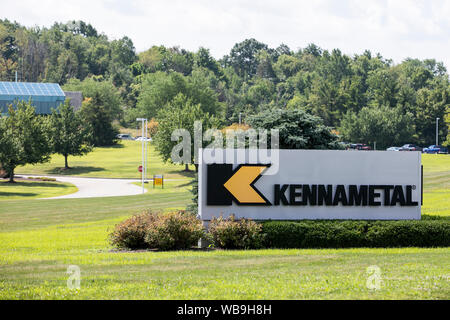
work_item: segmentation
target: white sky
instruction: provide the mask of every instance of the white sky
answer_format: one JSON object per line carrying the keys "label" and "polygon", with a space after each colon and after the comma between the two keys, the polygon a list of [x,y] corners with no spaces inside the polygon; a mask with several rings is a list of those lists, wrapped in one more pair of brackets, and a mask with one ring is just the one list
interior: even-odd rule
{"label": "white sky", "polygon": [[450,0],[308,0],[183,0],[88,0],[66,1],[42,0],[38,1],[24,0],[0,0],[0,17],[16,21],[27,26],[51,26],[55,21],[82,20],[92,24],[99,32],[103,32],[111,39],[116,39],[126,35],[132,39],[138,52],[145,50],[153,45],[178,46],[195,51],[201,46],[209,48],[214,57],[219,58],[228,53],[235,43],[251,37],[275,47],[284,42],[294,51],[312,42],[325,49],[339,48],[347,54],[361,53],[366,49],[392,59],[397,63],[408,57],[424,59],[430,57],[442,62],[450,69]]}

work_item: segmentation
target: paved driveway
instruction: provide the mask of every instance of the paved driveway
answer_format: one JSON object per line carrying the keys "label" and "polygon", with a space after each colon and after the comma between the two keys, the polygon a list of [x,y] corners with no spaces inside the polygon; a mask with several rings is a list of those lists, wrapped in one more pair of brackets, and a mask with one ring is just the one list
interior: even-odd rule
{"label": "paved driveway", "polygon": [[[46,199],[84,198],[99,197],[124,196],[142,194],[142,187],[132,184],[132,182],[140,182],[140,180],[134,179],[115,179],[93,178],[78,177],[56,176],[45,176],[48,177],[55,178],[57,181],[70,183],[74,185],[78,188],[78,191],[72,194],[55,197]],[[28,177],[28,175],[17,175],[20,176]]]}

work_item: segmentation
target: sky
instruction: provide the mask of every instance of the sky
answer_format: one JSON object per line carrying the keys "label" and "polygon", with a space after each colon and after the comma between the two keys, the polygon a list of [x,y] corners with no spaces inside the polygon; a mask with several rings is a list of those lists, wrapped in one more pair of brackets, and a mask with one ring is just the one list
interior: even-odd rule
{"label": "sky", "polygon": [[26,0],[0,0],[0,18],[16,21],[26,26],[44,26],[49,27],[55,22],[66,22],[70,20],[82,20],[92,24],[99,32],[104,33],[111,39],[118,39],[124,36],[131,37],[138,52],[144,51],[154,45],[177,46],[194,51],[201,47],[209,48],[212,55],[217,58],[229,53],[234,44],[249,38],[254,38],[274,48],[283,43],[295,50],[305,47],[308,43],[314,43],[324,49],[331,50],[337,47],[347,54],[361,54],[367,49],[375,53],[379,53],[397,63],[409,57],[422,59],[433,58],[444,63],[450,70],[450,0],[307,0],[157,0],[79,0],[75,1],[45,0],[36,1]]}

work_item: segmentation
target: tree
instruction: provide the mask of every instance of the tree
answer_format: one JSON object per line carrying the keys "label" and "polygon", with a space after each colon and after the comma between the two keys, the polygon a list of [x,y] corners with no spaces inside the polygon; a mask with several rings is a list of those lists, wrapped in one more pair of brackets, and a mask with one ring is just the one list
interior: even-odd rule
{"label": "tree", "polygon": [[202,110],[212,115],[216,114],[220,111],[221,105],[218,100],[216,92],[210,88],[208,80],[199,71],[190,76],[184,76],[177,72],[172,72],[168,74],[160,71],[155,73],[146,75],[143,81],[140,94],[139,95],[136,109],[128,112],[127,119],[130,123],[137,117],[145,117],[150,119],[157,116],[159,110],[163,108],[168,103],[173,100],[176,95],[181,94],[192,100],[193,104],[200,104]]}
{"label": "tree", "polygon": [[266,110],[249,118],[249,124],[256,129],[266,129],[269,133],[271,129],[279,129],[279,145],[280,149],[340,149],[337,136],[331,132],[331,128],[325,126],[319,117],[312,115],[301,109],[291,110],[279,109]]}
{"label": "tree", "polygon": [[90,77],[81,81],[78,79],[71,79],[62,87],[66,91],[81,91],[84,98],[91,98],[92,103],[102,107],[109,112],[113,119],[120,119],[122,111],[120,107],[122,101],[118,92],[118,90],[111,81],[105,80],[101,77]]}
{"label": "tree", "polygon": [[345,140],[349,141],[371,143],[376,142],[377,146],[384,148],[394,145],[400,145],[409,141],[414,132],[413,121],[413,117],[411,113],[404,114],[399,108],[392,108],[385,106],[379,107],[363,107],[359,113],[349,112],[344,116],[339,130]]}
{"label": "tree", "polygon": [[73,109],[68,102],[67,102],[58,108],[59,113],[54,109],[50,118],[51,129],[50,127],[50,139],[54,152],[63,155],[65,159],[65,169],[69,169],[68,160],[68,155],[77,156],[85,155],[93,149],[89,142],[92,141],[92,129],[89,124],[85,123],[79,113],[75,113]]}
{"label": "tree", "polygon": [[29,104],[22,101],[17,103],[16,109],[11,105],[8,111],[8,116],[0,118],[0,162],[3,168],[8,174],[10,183],[14,183],[14,170],[19,166],[27,164],[35,164],[45,162],[49,160],[52,149],[48,137],[48,133],[46,129],[46,125],[43,118],[35,115],[35,109]]}
{"label": "tree", "polygon": [[86,98],[83,102],[80,114],[84,122],[89,125],[92,129],[92,134],[89,143],[94,146],[108,146],[113,145],[117,143],[117,135],[119,131],[112,123],[112,117],[110,111],[106,109],[103,105],[96,104],[92,98]]}
{"label": "tree", "polygon": [[[218,127],[219,123],[217,119],[202,110],[200,104],[194,104],[193,101],[182,94],[178,94],[175,98],[159,111],[157,119],[158,121],[158,130],[154,138],[156,149],[161,155],[164,161],[174,162],[171,157],[173,148],[178,144],[178,141],[172,141],[171,138],[173,132],[178,129],[185,129],[190,133],[191,141],[191,156],[190,163],[194,163],[195,150],[194,149],[194,121],[201,121],[203,130],[205,131],[210,128]],[[186,171],[188,171],[188,164],[186,164]],[[195,167],[198,168],[196,163]]]}
{"label": "tree", "polygon": [[252,77],[256,74],[258,65],[258,54],[260,50],[264,50],[268,51],[269,49],[267,45],[256,40],[252,38],[253,39],[247,39],[242,42],[235,44],[230,53],[229,59],[229,63],[235,70],[238,75],[246,79],[248,79]]}
{"label": "tree", "polygon": [[447,134],[445,142],[442,144],[445,146],[450,147],[450,106],[447,106],[446,108],[446,112],[444,116],[444,122],[447,128]]}
{"label": "tree", "polygon": [[14,56],[16,55],[15,40],[8,32],[6,28],[0,24],[0,79],[13,80],[13,72],[17,69],[17,64],[14,60]]}

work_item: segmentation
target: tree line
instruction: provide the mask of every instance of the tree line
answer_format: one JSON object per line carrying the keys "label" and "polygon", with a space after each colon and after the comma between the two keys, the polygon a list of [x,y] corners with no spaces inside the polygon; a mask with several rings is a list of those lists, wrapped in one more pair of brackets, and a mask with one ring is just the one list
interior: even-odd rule
{"label": "tree line", "polygon": [[247,123],[264,113],[295,112],[301,111],[309,115],[320,118],[324,125],[334,130],[342,141],[370,143],[376,142],[380,148],[412,142],[424,146],[435,142],[436,118],[440,118],[438,129],[442,144],[449,144],[450,106],[450,85],[448,72],[442,63],[431,59],[422,60],[409,58],[397,64],[386,58],[368,51],[350,56],[337,49],[326,51],[314,44],[294,50],[283,44],[274,49],[254,39],[247,39],[234,45],[228,54],[216,60],[207,48],[199,48],[195,53],[178,47],[154,46],[145,51],[137,53],[129,37],[111,41],[92,26],[81,21],[54,24],[51,28],[27,28],[15,22],[0,19],[0,79],[12,80],[17,70],[20,81],[43,81],[60,83],[64,89],[82,91],[93,114],[105,121],[119,123],[123,126],[135,126],[136,117],[154,118],[162,127],[175,113],[179,118],[174,123],[194,117],[205,118],[216,126],[225,127],[242,120]]}

